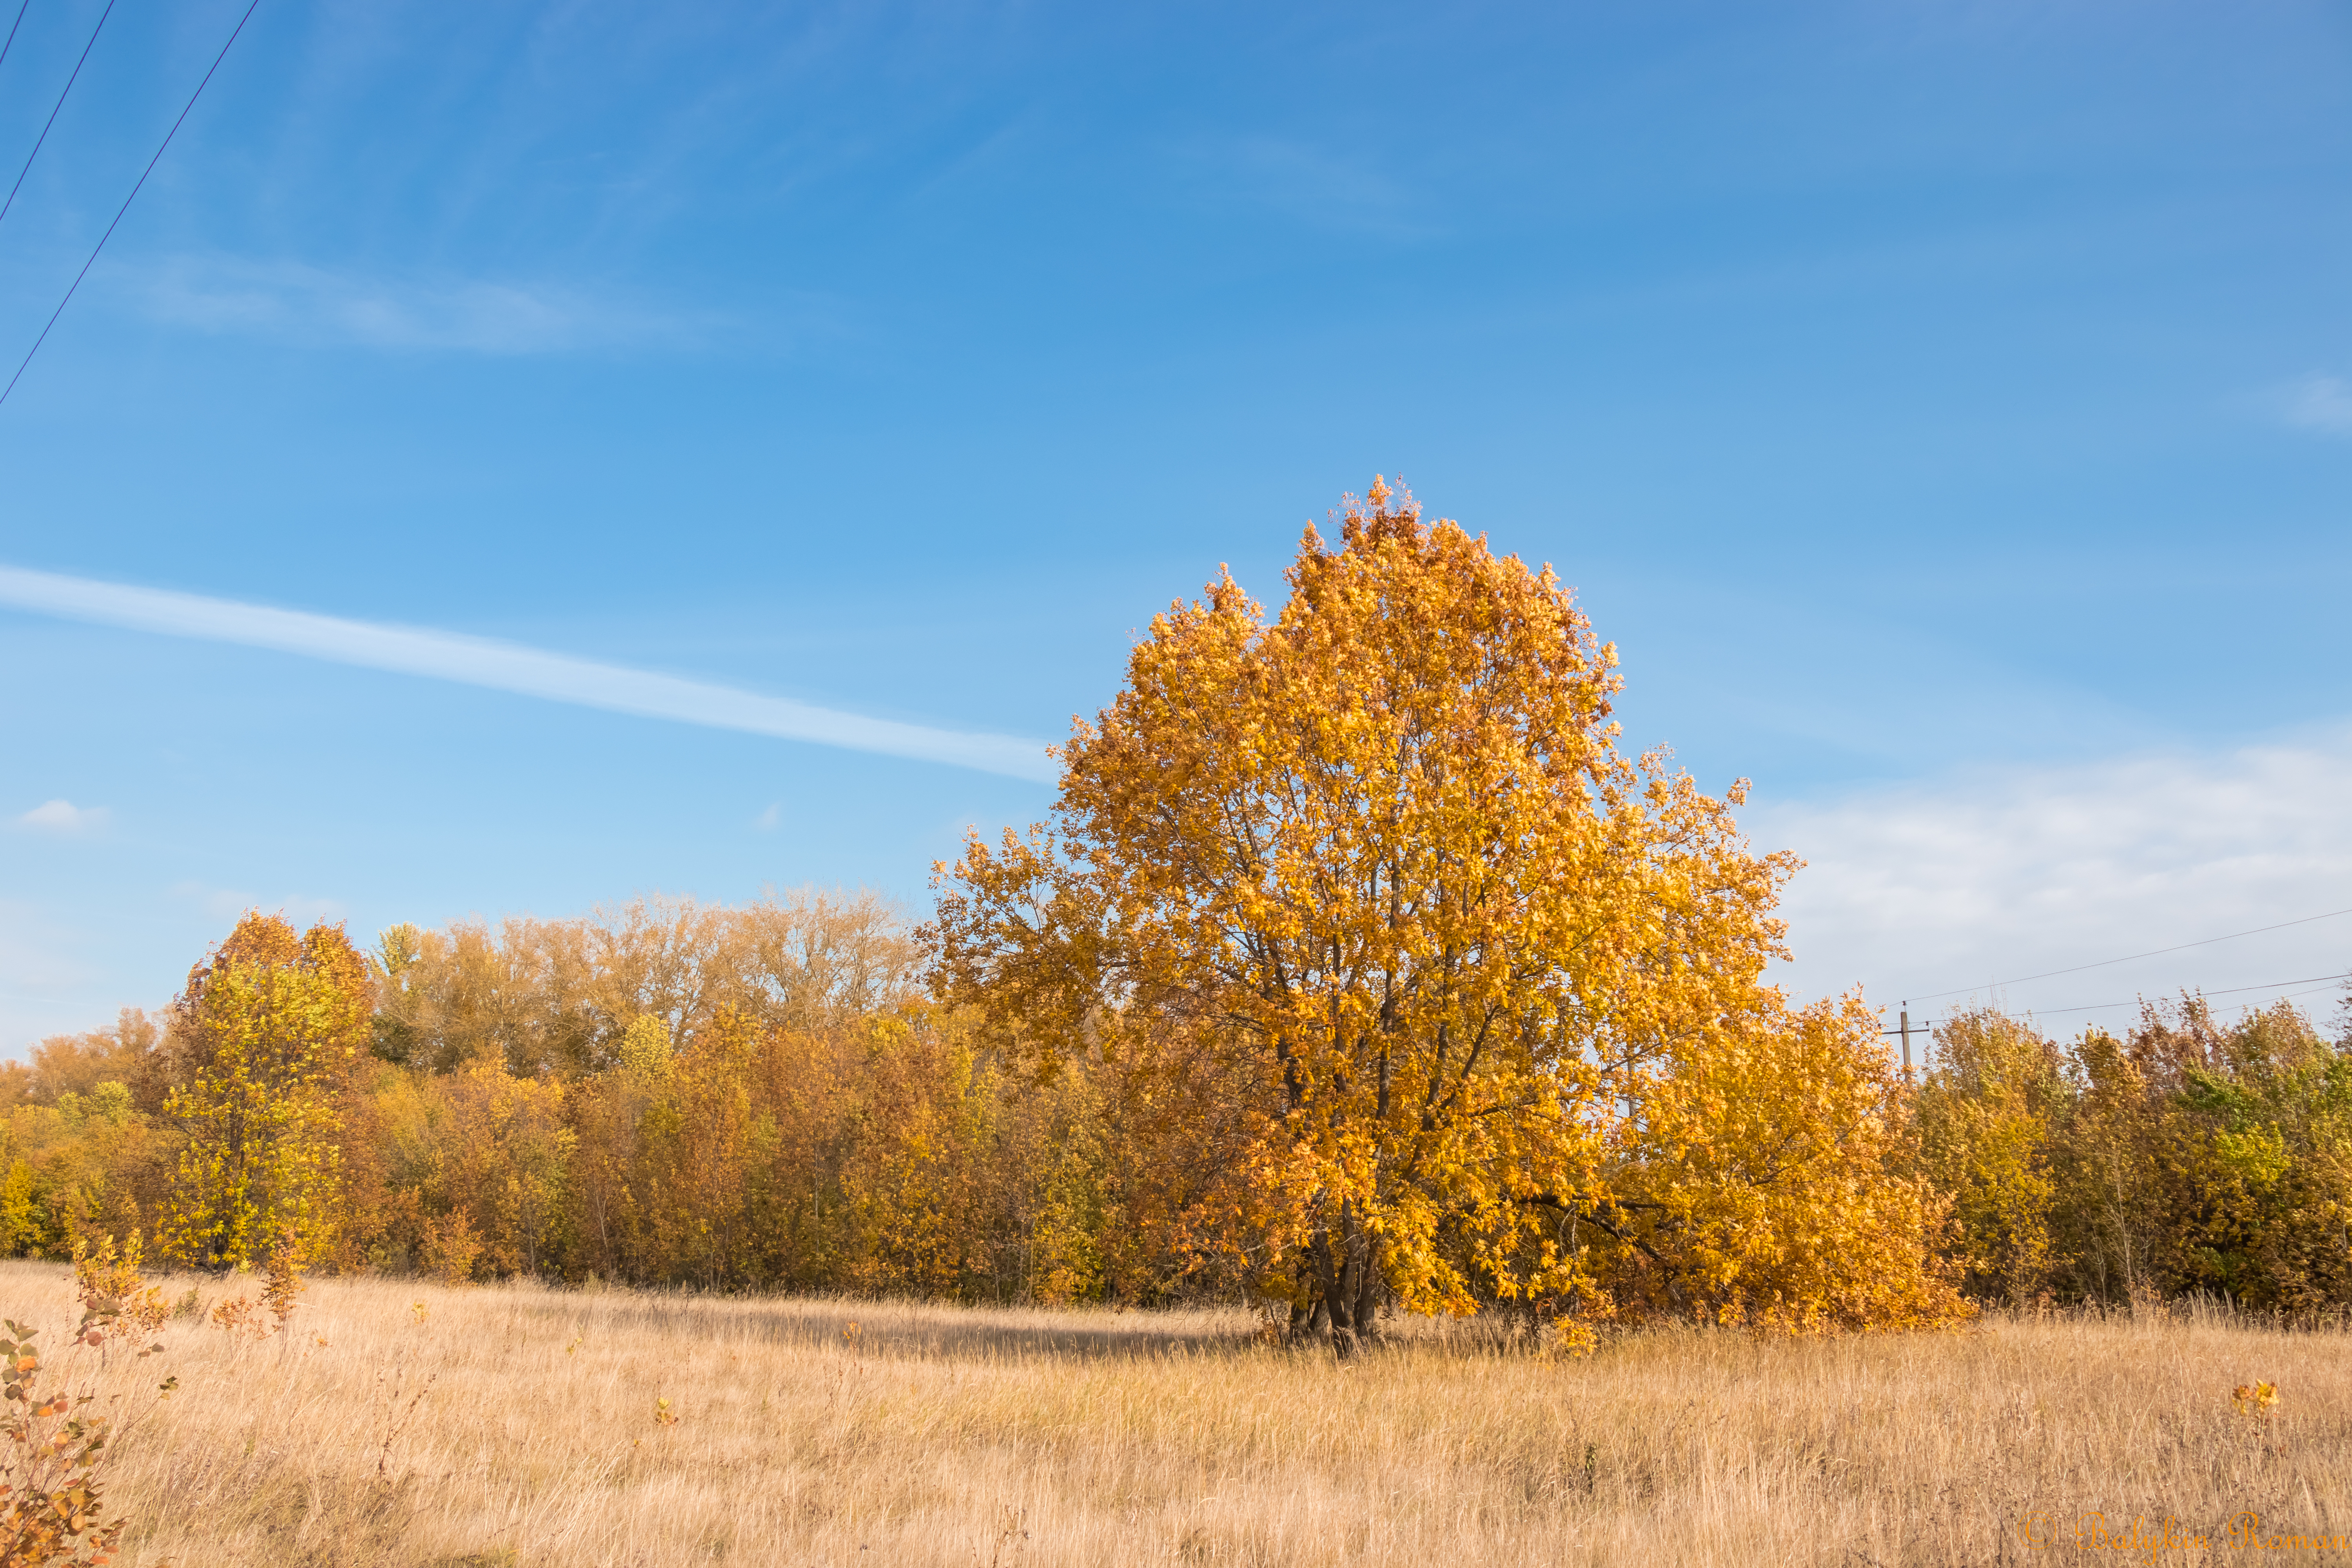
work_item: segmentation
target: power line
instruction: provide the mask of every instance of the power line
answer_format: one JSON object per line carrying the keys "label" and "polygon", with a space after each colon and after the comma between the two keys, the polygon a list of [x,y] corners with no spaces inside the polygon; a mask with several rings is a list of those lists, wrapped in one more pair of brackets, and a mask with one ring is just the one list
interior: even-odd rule
{"label": "power line", "polygon": [[1986,986],[1969,986],[1906,999],[1929,1000],[2075,973],[2185,950],[2352,913],[2352,909],[2347,909],[2196,942],[2077,966],[1992,983]]}
{"label": "power line", "polygon": [[[2284,986],[2303,984],[2314,981],[2326,983],[2314,989],[2324,989],[2327,985],[2345,979],[2346,975],[2335,974],[2326,976],[2309,977],[2264,984],[2195,993],[2198,996],[2235,994],[2252,991],[2270,990]],[[2074,1013],[2131,1005],[2128,1001],[2111,1004],[2089,1005],[2056,1009],[2027,1009],[2030,1014],[2039,1016],[2041,1013]]]}
{"label": "power line", "polygon": [[248,6],[149,163],[37,339],[4,390],[0,388],[0,404],[4,404],[46,339],[152,173],[260,2],[250,0]]}
{"label": "power line", "polygon": [[[2272,990],[2285,986],[2301,985],[2315,982],[2321,983],[2313,986],[2315,990],[2330,988],[2337,983],[2352,979],[2352,974],[2337,973],[2332,974],[2211,991],[2197,991],[2196,996],[2239,994],[2253,991]],[[2038,1016],[2053,1014],[2066,1014],[2132,1005],[2134,1002],[2119,1002],[2110,1004],[2084,1005],[2062,1008],[2026,1009],[2030,1016]],[[1909,1026],[1914,1030],[1931,1029],[1948,1019],[1925,1021]],[[1881,1030],[1882,1034],[1894,1035],[1899,1030]],[[2289,994],[2301,994],[2308,993],[2292,993]]]}
{"label": "power line", "polygon": [[5,202],[0,202],[0,219],[5,219],[59,113],[115,4],[115,0],[109,0],[71,73]]}
{"label": "power line", "polygon": [[0,43],[0,64],[5,64],[5,59],[24,18],[29,8],[30,0],[23,0],[17,16],[9,31],[6,40]]}

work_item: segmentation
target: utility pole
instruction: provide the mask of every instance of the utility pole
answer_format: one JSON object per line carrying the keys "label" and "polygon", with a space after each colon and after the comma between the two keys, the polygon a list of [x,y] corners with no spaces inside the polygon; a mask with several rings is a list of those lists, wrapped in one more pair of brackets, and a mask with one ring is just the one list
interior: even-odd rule
{"label": "utility pole", "polygon": [[1902,1042],[1903,1071],[1906,1086],[1914,1082],[1913,1062],[1906,1000],[1899,1015],[1899,1031]]}

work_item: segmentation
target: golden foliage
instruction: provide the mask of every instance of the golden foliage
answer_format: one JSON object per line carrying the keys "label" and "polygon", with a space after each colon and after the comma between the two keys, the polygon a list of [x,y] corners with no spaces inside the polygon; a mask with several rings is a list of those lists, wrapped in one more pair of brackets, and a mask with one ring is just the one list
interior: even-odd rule
{"label": "golden foliage", "polygon": [[174,1027],[185,1059],[184,1075],[165,1101],[165,1113],[186,1138],[160,1233],[165,1254],[205,1268],[251,1265],[278,1237],[291,1233],[304,1256],[320,1256],[332,1241],[340,1153],[333,1089],[369,1037],[373,996],[366,965],[337,926],[318,925],[299,936],[282,919],[252,912],[191,976],[175,1010]]}
{"label": "golden foliage", "polygon": [[551,1072],[572,1079],[613,1065],[628,1031],[644,1019],[685,1043],[728,1008],[758,1027],[834,1027],[909,999],[917,952],[889,905],[877,895],[798,892],[734,909],[679,900],[641,899],[574,920],[509,919],[496,927],[461,921],[440,932],[404,924],[385,931],[373,957],[382,999],[373,1048],[385,1060],[445,1073],[467,1063],[491,1063],[525,1079]]}
{"label": "golden foliage", "polygon": [[86,1326],[95,1327],[103,1336],[147,1338],[163,1326],[173,1310],[161,1288],[146,1286],[142,1278],[142,1239],[135,1229],[119,1249],[113,1237],[101,1233],[95,1242],[77,1240],[74,1261],[77,1293],[84,1310]]}
{"label": "golden foliage", "polygon": [[2035,1032],[1987,1009],[1957,1014],[1937,1031],[1938,1065],[1918,1089],[1917,1105],[1924,1163],[1953,1201],[1958,1226],[1955,1258],[1972,1295],[2021,1304],[2031,1299],[2059,1261],[2049,1214],[2058,1187],[2051,1159],[2051,1125],[2063,1100],[2063,1068],[2055,1049]]}
{"label": "golden foliage", "polygon": [[1895,1173],[1906,1159],[1904,1108],[1873,1012],[1854,997],[1788,1015],[1759,1005],[1748,1029],[1711,1031],[1676,1041],[1629,1096],[1641,1113],[1618,1122],[1619,1160],[1609,1196],[1595,1206],[1614,1231],[1601,1247],[1623,1304],[1644,1310],[1780,1331],[1915,1327],[1950,1321],[1966,1311],[1933,1250],[1945,1203],[1926,1183]]}
{"label": "golden foliage", "polygon": [[0,1255],[68,1257],[86,1233],[100,1232],[123,1236],[140,1228],[163,1187],[172,1141],[136,1109],[132,1089],[121,1080],[103,1080],[79,1089],[58,1088],[49,1102],[15,1106],[0,1112]]}
{"label": "golden foliage", "polygon": [[[1365,504],[1348,503],[1337,552],[1310,529],[1288,576],[1292,596],[1271,625],[1227,574],[1154,620],[1112,708],[1073,730],[1053,829],[969,842],[940,900],[938,985],[986,1019],[992,1039],[1046,1068],[1098,1054],[1159,1147],[1213,1140],[1217,1176],[1175,1217],[1188,1234],[1347,1339],[1368,1331],[1387,1296],[1419,1310],[1471,1311],[1483,1297],[1568,1299],[1591,1312],[1609,1306],[1576,1226],[1639,1240],[1618,1219],[1637,1201],[1686,1232],[1726,1192],[1635,1197],[1643,1161],[1671,1156],[1736,1187],[1786,1183],[1878,1110],[1867,1093],[1820,1107],[1798,1080],[1768,1075],[1747,1088],[1794,1095],[1776,1109],[1825,1131],[1746,1152],[1741,1115],[1710,1083],[1774,1040],[1848,1040],[1828,1016],[1791,1025],[1759,978],[1781,933],[1770,910],[1792,860],[1748,851],[1727,810],[1654,754],[1629,760],[1615,749],[1613,660],[1559,584],[1376,483]],[[1772,1315],[1874,1321],[1874,1300],[1846,1275],[1892,1271],[1906,1312],[1934,1317],[1950,1305],[1920,1278],[1924,1206],[1908,1189],[1896,1202],[1862,1196],[1775,1233],[1783,1251],[1822,1240],[1853,1254],[1847,1274],[1778,1270]],[[1754,1226],[1724,1217],[1672,1268],[1711,1298],[1740,1293]],[[1844,1157],[1820,1191],[1886,1179],[1869,1160]],[[1652,1110],[1667,1115],[1677,1153],[1645,1146]]]}

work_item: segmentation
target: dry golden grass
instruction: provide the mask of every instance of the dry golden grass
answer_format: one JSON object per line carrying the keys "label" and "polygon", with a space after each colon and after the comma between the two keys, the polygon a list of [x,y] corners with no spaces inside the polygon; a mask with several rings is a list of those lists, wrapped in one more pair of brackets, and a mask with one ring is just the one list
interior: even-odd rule
{"label": "dry golden grass", "polygon": [[[1630,1334],[1583,1361],[1550,1361],[1454,1326],[1406,1322],[1391,1344],[1350,1363],[1253,1342],[1246,1315],[963,1310],[946,1307],[437,1286],[367,1279],[315,1282],[285,1335],[263,1341],[182,1319],[166,1330],[167,1354],[110,1373],[129,1392],[173,1373],[182,1386],[125,1437],[112,1491],[135,1521],[125,1562],[145,1564],[954,1564],[961,1568],[1126,1564],[1984,1563],[2074,1559],[2193,1563],[2246,1558],[2217,1544],[2232,1517],[2252,1510],[2273,1531],[2352,1536],[2352,1338],[2286,1334],[2206,1311],[2161,1321],[2000,1321],[1954,1333],[1779,1342],[1698,1331]],[[58,1344],[75,1316],[67,1270],[53,1265],[0,1265],[0,1314],[40,1322]],[[2210,1548],[2077,1548],[2078,1521],[2089,1512],[2215,1537]],[[2267,1415],[2240,1415],[2231,1389],[2266,1380],[2280,1391]],[[2263,1562],[2352,1561],[2352,1549],[2260,1552]],[[2019,1523],[2038,1511],[2051,1547],[2030,1547]],[[210,1302],[258,1282],[203,1282]]]}

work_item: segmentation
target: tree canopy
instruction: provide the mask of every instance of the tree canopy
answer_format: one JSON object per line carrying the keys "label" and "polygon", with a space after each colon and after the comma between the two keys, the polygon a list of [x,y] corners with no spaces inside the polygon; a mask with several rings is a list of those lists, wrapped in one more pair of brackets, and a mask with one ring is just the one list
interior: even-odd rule
{"label": "tree canopy", "polygon": [[334,1089],[370,1037],[374,989],[368,965],[338,926],[316,925],[299,936],[281,917],[249,913],[205,963],[192,971],[173,1020],[182,1080],[169,1094],[164,1112],[185,1137],[162,1232],[166,1254],[207,1268],[253,1264],[289,1235],[304,1258],[323,1254],[334,1233],[340,1157]]}
{"label": "tree canopy", "polygon": [[1044,1065],[1089,1051],[1122,1065],[1139,1100],[1190,1106],[1181,1137],[1202,1135],[1202,1093],[1226,1102],[1221,1182],[1188,1205],[1202,1234],[1242,1249],[1260,1282],[1343,1338],[1367,1332],[1384,1296],[1423,1310],[1468,1310],[1482,1297],[1605,1300],[1580,1238],[1626,1237],[1635,1226],[1622,1168],[1660,1075],[1786,1024],[1760,977],[1782,934],[1772,906],[1793,859],[1749,851],[1729,815],[1744,785],[1716,800],[1657,754],[1624,755],[1611,714],[1616,663],[1549,568],[1534,572],[1378,482],[1343,510],[1337,550],[1310,527],[1288,575],[1291,597],[1273,621],[1225,574],[1153,621],[1112,707],[1073,731],[1053,823],[990,846],[974,836],[944,882],[937,928],[941,990]]}

